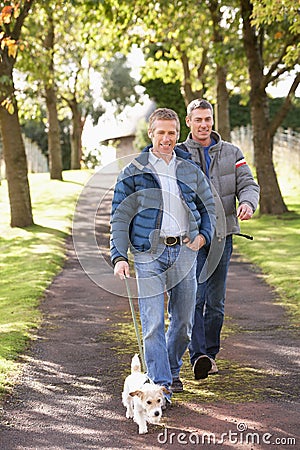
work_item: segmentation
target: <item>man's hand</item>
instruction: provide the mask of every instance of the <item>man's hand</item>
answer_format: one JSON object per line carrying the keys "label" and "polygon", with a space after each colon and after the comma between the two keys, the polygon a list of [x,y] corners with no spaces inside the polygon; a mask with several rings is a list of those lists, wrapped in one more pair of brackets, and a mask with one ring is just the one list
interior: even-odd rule
{"label": "man's hand", "polygon": [[129,265],[127,261],[118,261],[115,266],[114,269],[114,274],[115,276],[119,276],[121,280],[123,280],[126,278],[124,277],[129,278],[130,275],[129,270]]}
{"label": "man's hand", "polygon": [[206,241],[203,235],[199,234],[200,235],[197,235],[193,241],[190,241],[188,237],[186,237],[183,241],[186,245],[189,248],[194,251],[198,251],[199,249],[205,245]]}
{"label": "man's hand", "polygon": [[238,207],[237,212],[237,217],[242,221],[251,219],[253,212],[252,208],[248,205],[246,204],[242,204]]}

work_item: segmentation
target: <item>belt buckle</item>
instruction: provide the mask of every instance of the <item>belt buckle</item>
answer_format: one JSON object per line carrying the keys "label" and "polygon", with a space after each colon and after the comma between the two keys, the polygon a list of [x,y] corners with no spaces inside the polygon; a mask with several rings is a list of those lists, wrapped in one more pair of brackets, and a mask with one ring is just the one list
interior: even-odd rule
{"label": "belt buckle", "polygon": [[178,241],[177,237],[173,236],[167,236],[165,237],[164,238],[164,244],[168,246],[172,246],[176,245]]}

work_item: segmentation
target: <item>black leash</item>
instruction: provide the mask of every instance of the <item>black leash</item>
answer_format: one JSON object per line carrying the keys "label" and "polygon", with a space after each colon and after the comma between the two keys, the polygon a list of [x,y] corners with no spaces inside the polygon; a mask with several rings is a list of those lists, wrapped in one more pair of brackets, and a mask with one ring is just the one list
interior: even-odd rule
{"label": "black leash", "polygon": [[238,233],[235,235],[243,237],[247,239],[252,240],[254,239],[253,236],[245,234],[239,233]]}

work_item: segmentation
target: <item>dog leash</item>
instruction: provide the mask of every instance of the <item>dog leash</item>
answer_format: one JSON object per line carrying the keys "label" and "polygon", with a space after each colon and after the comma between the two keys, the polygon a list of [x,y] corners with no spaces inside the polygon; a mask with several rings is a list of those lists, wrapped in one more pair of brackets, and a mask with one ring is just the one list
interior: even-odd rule
{"label": "dog leash", "polygon": [[253,240],[254,239],[253,236],[245,234],[239,233],[234,233],[238,236],[240,236],[250,240]]}
{"label": "dog leash", "polygon": [[138,328],[138,325],[131,294],[129,286],[126,275],[124,278],[128,297],[129,302],[132,316],[136,335],[139,349],[140,356],[142,361],[142,366],[145,373],[147,372],[146,367],[142,345]]}

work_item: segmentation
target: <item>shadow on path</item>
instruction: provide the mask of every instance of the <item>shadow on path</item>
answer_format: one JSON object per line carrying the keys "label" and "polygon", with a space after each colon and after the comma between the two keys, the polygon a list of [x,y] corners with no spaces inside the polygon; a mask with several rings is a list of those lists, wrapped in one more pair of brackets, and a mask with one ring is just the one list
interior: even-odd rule
{"label": "shadow on path", "polygon": [[[209,378],[197,386],[188,367],[184,371],[188,389],[201,391],[201,395],[174,396],[173,406],[164,414],[162,427],[151,426],[149,434],[138,436],[136,423],[125,418],[125,410],[121,403],[121,393],[125,374],[129,372],[131,355],[127,342],[123,342],[124,351],[120,350],[121,335],[115,322],[130,324],[128,299],[100,287],[87,276],[78,261],[71,239],[67,243],[68,258],[63,270],[52,283],[41,306],[45,319],[29,353],[23,357],[24,372],[11,397],[2,406],[0,431],[0,446],[1,450],[126,449],[151,449],[210,448],[214,446],[224,449],[299,449],[299,338],[291,328],[283,308],[275,302],[275,295],[249,264],[241,263],[234,256],[230,269],[226,310],[226,321],[235,332],[224,336],[220,359],[220,374]],[[242,381],[243,391],[250,393],[251,401],[241,393],[240,401],[226,400],[226,396],[216,399],[210,396],[214,386],[220,385],[229,395],[234,386],[235,367],[251,370],[250,382]],[[108,229],[108,199],[104,198],[97,223],[98,234],[96,238],[99,246],[107,249]],[[113,280],[111,268],[106,254],[105,272]],[[255,384],[260,386],[260,394],[252,393]]]}

